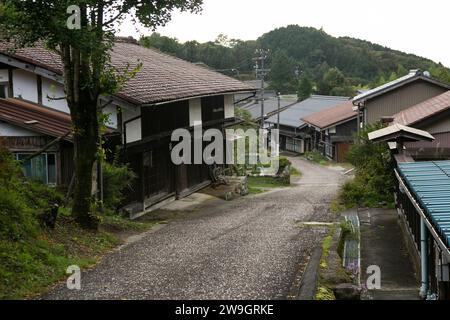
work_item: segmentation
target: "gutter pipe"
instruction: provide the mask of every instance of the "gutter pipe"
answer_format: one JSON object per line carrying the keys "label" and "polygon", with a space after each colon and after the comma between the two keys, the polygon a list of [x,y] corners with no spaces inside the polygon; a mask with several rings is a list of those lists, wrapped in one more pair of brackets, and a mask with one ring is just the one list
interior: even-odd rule
{"label": "gutter pipe", "polygon": [[423,217],[421,217],[421,233],[420,231],[421,239],[421,247],[420,251],[421,259],[421,283],[420,294],[421,298],[426,299],[428,294],[429,285],[428,274],[428,238],[427,227],[425,221]]}

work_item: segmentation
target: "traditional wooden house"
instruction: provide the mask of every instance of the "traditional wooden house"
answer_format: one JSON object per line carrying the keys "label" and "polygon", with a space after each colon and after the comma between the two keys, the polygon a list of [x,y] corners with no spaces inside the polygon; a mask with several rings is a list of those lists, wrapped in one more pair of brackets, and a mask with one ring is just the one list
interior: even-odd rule
{"label": "traditional wooden house", "polygon": [[[317,95],[312,95],[311,97],[300,102],[289,105],[281,111],[279,115],[280,133],[280,149],[283,150],[302,154],[307,151],[313,150],[312,137],[308,134],[305,122],[301,119],[319,111],[335,106],[348,100],[348,97],[327,96]],[[276,128],[278,124],[278,116],[276,113],[267,119],[266,123],[272,128]]]}
{"label": "traditional wooden house", "polygon": [[[194,126],[202,126],[203,130],[210,128],[222,129],[225,123],[234,119],[234,93],[253,92],[254,89],[241,82],[205,68],[141,46],[131,39],[117,39],[111,53],[111,63],[118,68],[143,64],[135,77],[126,82],[119,92],[113,96],[102,97],[103,112],[109,116],[110,135],[118,137],[115,141],[123,148],[125,157],[138,177],[127,200],[131,212],[143,211],[150,206],[164,200],[178,198],[195,191],[209,183],[210,179],[207,166],[203,164],[198,165],[188,164],[177,166],[173,165],[169,155],[172,145],[170,139],[172,131],[179,128],[193,130]],[[28,154],[42,147],[51,137],[62,136],[70,127],[69,111],[64,96],[62,81],[62,66],[58,56],[40,45],[11,52],[7,43],[1,43],[0,48],[0,106],[0,136],[6,137],[17,157],[21,158],[23,153]],[[70,150],[67,157],[59,149],[54,151],[56,161],[51,154],[47,159],[47,172],[51,171],[50,177],[43,182],[65,183],[70,170]],[[28,115],[14,119],[13,104],[17,113]],[[70,134],[61,143],[70,144]],[[34,166],[32,162],[25,164],[24,172],[28,174],[26,166]],[[55,161],[57,169],[50,169]],[[16,144],[23,144],[23,149],[18,148]],[[44,140],[36,138],[44,136]],[[23,143],[24,139],[31,143]]]}
{"label": "traditional wooden house", "polygon": [[338,105],[312,114],[301,119],[305,123],[304,127],[308,129],[308,133],[311,137],[313,148],[320,151],[325,156],[332,160],[339,162],[344,162],[351,143],[353,142],[355,134],[357,130],[357,113],[353,109],[352,101],[349,100]]}
{"label": "traditional wooden house", "polygon": [[360,116],[358,119],[361,121],[362,125],[373,124],[381,120],[385,117],[390,117],[412,106],[444,93],[450,89],[450,85],[437,80],[431,77],[428,72],[423,72],[419,70],[411,70],[409,74],[394,81],[385,84],[381,86],[364,92],[353,99],[353,103]]}
{"label": "traditional wooden house", "polygon": [[422,141],[405,143],[405,152],[417,160],[427,160],[450,159],[450,90],[444,93],[406,109],[392,116],[393,123],[397,123],[426,131],[433,135],[436,140],[430,141]]}

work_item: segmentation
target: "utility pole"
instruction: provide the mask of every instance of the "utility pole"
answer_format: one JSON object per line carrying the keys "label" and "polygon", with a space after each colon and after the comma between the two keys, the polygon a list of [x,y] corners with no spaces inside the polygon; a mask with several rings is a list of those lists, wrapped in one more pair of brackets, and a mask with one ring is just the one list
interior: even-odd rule
{"label": "utility pole", "polygon": [[[265,69],[265,61],[267,57],[269,51],[264,49],[258,49],[255,53],[260,55],[252,60],[256,61],[256,63],[255,67],[256,73],[256,77],[257,79],[261,79],[261,88],[260,92],[261,98],[260,97],[261,105],[261,128],[264,128],[265,115],[264,108],[265,86],[265,77],[268,73],[270,71],[269,69]],[[261,68],[259,67],[261,64]]]}
{"label": "utility pole", "polygon": [[280,127],[280,115],[281,99],[280,92],[278,92],[277,95],[278,104],[277,107],[277,128],[279,131]]}

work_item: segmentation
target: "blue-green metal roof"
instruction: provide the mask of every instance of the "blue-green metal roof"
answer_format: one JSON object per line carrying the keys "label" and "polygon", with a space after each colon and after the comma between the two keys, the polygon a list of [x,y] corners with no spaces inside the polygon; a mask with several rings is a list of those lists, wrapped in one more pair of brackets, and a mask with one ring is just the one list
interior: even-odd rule
{"label": "blue-green metal roof", "polygon": [[441,237],[444,243],[450,247],[450,161],[427,161],[421,162],[401,163],[398,165],[399,169],[399,173],[405,181],[410,190],[414,195],[437,232]]}

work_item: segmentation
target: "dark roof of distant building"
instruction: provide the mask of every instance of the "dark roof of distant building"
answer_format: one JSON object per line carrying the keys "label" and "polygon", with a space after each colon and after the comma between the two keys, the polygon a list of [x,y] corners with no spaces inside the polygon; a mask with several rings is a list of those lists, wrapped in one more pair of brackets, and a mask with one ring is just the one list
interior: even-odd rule
{"label": "dark roof of distant building", "polygon": [[[306,123],[301,119],[319,111],[335,106],[349,100],[349,97],[331,96],[316,95],[312,95],[312,96],[300,102],[294,104],[290,106],[280,113],[280,124],[284,126],[295,127],[293,128],[300,127]],[[277,123],[277,115],[274,115],[266,121],[272,123]]]}
{"label": "dark roof of distant building", "polygon": [[[228,76],[160,52],[156,50],[143,47],[131,40],[117,40],[111,51],[111,61],[113,66],[120,70],[124,70],[128,67],[133,68],[142,62],[142,67],[134,78],[128,80],[117,95],[125,100],[137,105],[161,103],[210,95],[215,95],[239,92],[252,92],[254,88]],[[40,42],[33,47],[22,48],[15,51],[10,51],[11,43],[0,42],[0,52],[4,54],[29,64],[35,65],[61,75],[63,68],[58,54],[45,48]]]}
{"label": "dark roof of distant building", "polygon": [[340,123],[346,122],[353,119],[357,118],[357,113],[353,109],[353,104],[351,100],[349,100],[338,105],[312,114],[306,117],[302,118],[303,121],[311,125],[320,129],[325,129],[333,126]]}
{"label": "dark roof of distant building", "polygon": [[442,112],[450,109],[450,91],[446,92],[423,102],[408,108],[398,113],[393,116],[395,124],[397,123],[409,126],[430,118],[439,114]]}
{"label": "dark roof of distant building", "polygon": [[[241,108],[251,113],[252,119],[261,119],[261,101],[254,101],[249,103],[242,106]],[[267,115],[277,111],[278,107],[278,101],[277,97],[267,97],[264,101],[264,113],[267,117]],[[280,110],[292,104],[293,104],[298,100],[295,98],[280,98]]]}
{"label": "dark roof of distant building", "polygon": [[360,94],[353,98],[353,102],[356,106],[359,103],[369,100],[385,93],[393,90],[415,81],[419,80],[428,82],[435,85],[448,89],[450,89],[450,84],[445,83],[431,77],[428,72],[423,72],[419,70],[411,70],[409,74],[392,81],[373,89],[364,92]]}

